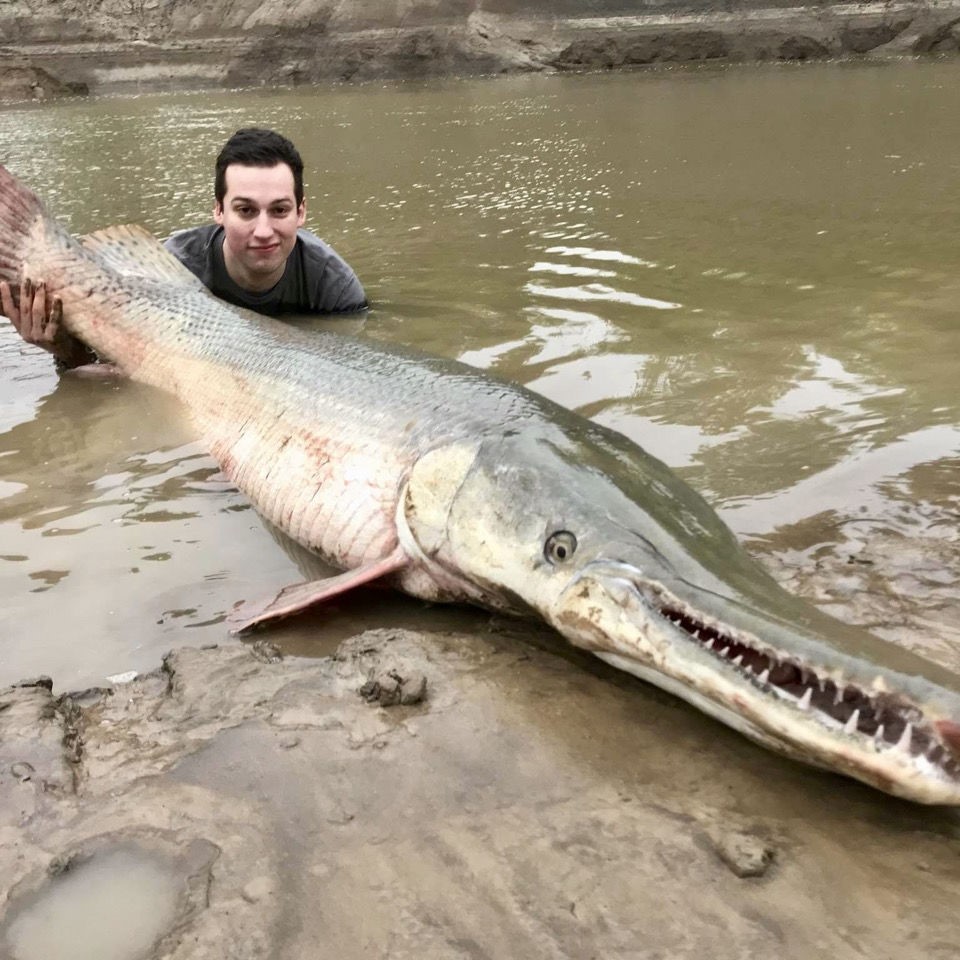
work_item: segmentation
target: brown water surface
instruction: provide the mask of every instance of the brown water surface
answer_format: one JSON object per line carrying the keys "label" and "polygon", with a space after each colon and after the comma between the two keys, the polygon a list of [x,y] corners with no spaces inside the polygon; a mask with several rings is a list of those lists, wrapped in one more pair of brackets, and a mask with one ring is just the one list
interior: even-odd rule
{"label": "brown water surface", "polygon": [[[627,434],[680,471],[757,550],[776,558],[841,559],[855,535],[903,536],[937,546],[935,568],[924,572],[940,599],[960,596],[960,271],[960,112],[955,109],[960,63],[932,62],[877,65],[746,66],[571,77],[527,77],[249,93],[146,96],[0,111],[0,160],[32,185],[78,234],[116,222],[141,222],[160,236],[210,217],[213,159],[224,138],[241,125],[272,125],[295,139],[305,156],[309,222],[355,266],[375,306],[365,321],[332,321],[345,329],[455,357],[518,381]],[[173,400],[139,385],[56,378],[46,357],[24,346],[5,324],[0,331],[0,684],[44,671],[64,689],[155,666],[170,645],[224,641],[223,616],[233,603],[299,578],[303,561],[280,547],[239,493],[223,486]],[[450,626],[475,615],[428,609],[405,599],[371,604],[369,600],[338,610],[342,623]],[[319,617],[279,632],[297,652],[326,652]],[[939,650],[940,658],[960,667],[960,653]]]}

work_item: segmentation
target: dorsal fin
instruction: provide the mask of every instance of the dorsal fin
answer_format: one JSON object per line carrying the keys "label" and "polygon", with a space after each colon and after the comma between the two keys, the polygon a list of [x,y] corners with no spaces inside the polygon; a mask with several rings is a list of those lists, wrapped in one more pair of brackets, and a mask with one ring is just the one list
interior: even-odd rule
{"label": "dorsal fin", "polygon": [[118,225],[104,228],[79,239],[83,247],[98,258],[104,265],[125,276],[191,285],[203,286],[201,282],[155,238],[144,228],[138,225]]}

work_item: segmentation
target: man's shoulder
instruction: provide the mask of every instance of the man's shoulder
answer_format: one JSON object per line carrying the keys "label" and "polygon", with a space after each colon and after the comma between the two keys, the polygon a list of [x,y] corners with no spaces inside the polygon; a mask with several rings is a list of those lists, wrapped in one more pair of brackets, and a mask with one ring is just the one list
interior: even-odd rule
{"label": "man's shoulder", "polygon": [[325,241],[307,229],[300,228],[297,237],[297,248],[310,303],[310,309],[320,312],[350,312],[367,307],[366,295],[351,266]]}
{"label": "man's shoulder", "polygon": [[215,272],[214,257],[212,252],[216,238],[222,233],[222,227],[216,224],[208,224],[202,226],[176,231],[164,241],[164,247],[208,287],[212,285]]}
{"label": "man's shoulder", "polygon": [[309,230],[300,227],[297,232],[297,244],[301,249],[304,256],[315,263],[326,265],[330,261],[346,264],[342,257],[338,254],[330,244]]}
{"label": "man's shoulder", "polygon": [[205,254],[210,248],[216,236],[223,230],[218,224],[208,224],[200,226],[178,230],[164,241],[164,246],[178,257],[181,252],[197,255]]}

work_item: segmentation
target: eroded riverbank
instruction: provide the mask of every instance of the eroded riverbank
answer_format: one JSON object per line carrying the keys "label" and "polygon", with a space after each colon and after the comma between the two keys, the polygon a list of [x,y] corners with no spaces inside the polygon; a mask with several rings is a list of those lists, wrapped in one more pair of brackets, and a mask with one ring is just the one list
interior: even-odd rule
{"label": "eroded riverbank", "polygon": [[297,86],[342,81],[627,68],[659,63],[742,61],[796,61],[845,58],[886,58],[920,54],[955,55],[960,51],[960,5],[954,1],[918,3],[845,3],[797,6],[749,3],[669,3],[646,9],[615,0],[590,5],[589,17],[575,5],[554,7],[529,0],[481,5],[444,3],[412,13],[391,0],[375,0],[345,9],[323,4],[295,5],[283,0],[251,6],[240,2],[218,12],[218,4],[200,12],[180,1],[144,10],[134,22],[115,3],[100,4],[84,12],[71,8],[63,18],[38,14],[22,0],[0,14],[0,99],[41,99],[72,94],[251,86]]}

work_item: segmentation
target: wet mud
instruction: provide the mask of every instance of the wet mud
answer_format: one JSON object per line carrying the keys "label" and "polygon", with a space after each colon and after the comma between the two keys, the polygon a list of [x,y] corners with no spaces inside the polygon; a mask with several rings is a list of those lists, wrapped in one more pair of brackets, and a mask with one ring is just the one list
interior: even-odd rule
{"label": "wet mud", "polygon": [[842,534],[832,529],[824,540],[822,529],[818,534],[817,518],[777,532],[761,545],[763,562],[788,590],[806,598],[839,619],[865,626],[877,635],[908,648],[956,672],[960,672],[960,526],[951,521],[951,508],[946,504],[936,512],[937,520],[921,532],[898,529],[887,520],[845,524]]}
{"label": "wet mud", "polygon": [[[0,693],[0,860],[5,908],[0,934],[2,956],[206,958],[609,957],[950,958],[957,957],[956,889],[960,880],[960,812],[907,804],[840,777],[773,756],[677,700],[568,647],[553,634],[510,619],[477,620],[476,629],[436,633],[376,628],[345,638],[322,659],[295,657],[268,638],[172,652],[157,671],[108,688],[58,696],[44,677]],[[905,548],[879,537],[863,544],[856,565],[840,554],[810,566],[782,553],[780,572],[851,620],[866,610],[832,564],[900,585],[895,567]],[[87,913],[99,922],[77,928],[72,947],[98,936],[98,953],[63,952],[29,936],[41,915],[48,927],[69,922],[69,875],[83,879]],[[890,589],[868,606],[903,638],[917,636],[921,613]],[[956,629],[956,579],[939,585],[941,606],[920,602],[925,619]],[[153,889],[162,902],[154,912],[136,906]]]}

